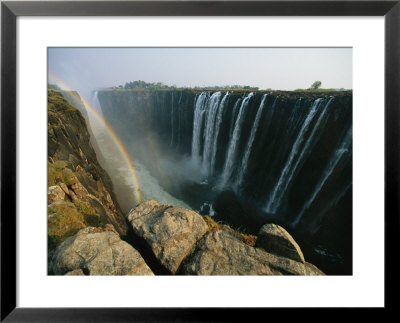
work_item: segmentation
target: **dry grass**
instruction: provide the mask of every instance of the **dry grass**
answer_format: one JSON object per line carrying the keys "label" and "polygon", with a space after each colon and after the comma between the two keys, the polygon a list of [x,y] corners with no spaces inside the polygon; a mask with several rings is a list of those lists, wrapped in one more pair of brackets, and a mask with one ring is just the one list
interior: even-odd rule
{"label": "dry grass", "polygon": [[220,229],[220,228],[219,224],[210,217],[211,216],[206,215],[204,216],[203,217],[204,222],[205,221],[208,226],[210,232],[219,231]]}
{"label": "dry grass", "polygon": [[77,183],[77,179],[76,177],[70,169],[65,166],[67,166],[65,162],[58,161],[54,163],[52,163],[48,162],[48,186],[52,186],[57,184],[60,181],[69,186],[73,185],[73,184]]}
{"label": "dry grass", "polygon": [[255,245],[257,238],[257,236],[243,233],[239,232],[239,231],[232,228],[228,225],[224,224],[220,222],[217,222],[207,215],[203,216],[203,218],[207,224],[210,232],[218,231],[221,230],[229,234],[248,245],[253,246]]}

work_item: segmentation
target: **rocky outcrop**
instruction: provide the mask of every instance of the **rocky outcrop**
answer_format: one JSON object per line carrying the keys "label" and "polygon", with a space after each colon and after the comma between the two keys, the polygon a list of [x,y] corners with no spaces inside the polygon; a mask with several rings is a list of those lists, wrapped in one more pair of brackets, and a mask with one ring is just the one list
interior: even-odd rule
{"label": "rocky outcrop", "polygon": [[[59,91],[48,91],[48,193],[49,215],[49,252],[53,251],[62,241],[74,234],[80,229],[87,226],[103,227],[107,224],[111,224],[120,235],[126,235],[128,227],[124,216],[113,192],[113,185],[108,175],[100,165],[90,140],[90,131],[81,112],[66,101]],[[70,204],[52,205],[56,202],[68,202]]]}
{"label": "rocky outcrop", "polygon": [[[160,204],[155,201],[149,201],[140,204],[128,214],[128,220],[135,234],[143,239],[156,259],[172,274],[195,275],[323,275],[322,271],[305,261],[301,251],[294,239],[281,227],[274,225],[264,225],[260,231],[261,242],[258,242],[257,237],[240,233],[234,230],[225,224],[217,223],[208,216],[203,217],[192,211],[166,204]],[[268,244],[268,239],[272,240]],[[262,246],[267,246],[267,250]]]}
{"label": "rocky outcrop", "polygon": [[108,225],[104,230],[92,227],[88,227],[81,230],[75,235],[65,240],[57,249],[52,258],[50,266],[53,274],[58,275],[136,275],[154,275],[138,252],[128,243],[121,240],[117,232],[115,232],[112,226]]}
{"label": "rocky outcrop", "polygon": [[263,249],[268,252],[281,256],[289,258],[299,262],[306,263],[302,252],[299,246],[289,233],[285,229],[278,225],[274,224],[266,224],[259,229],[259,233],[256,246]]}
{"label": "rocky outcrop", "polygon": [[155,201],[149,201],[141,204],[129,213],[128,220],[135,234],[144,239],[151,248],[152,251],[161,264],[172,273],[176,273],[183,259],[190,254],[195,243],[206,233],[208,226],[199,214],[183,208],[165,204],[162,205]]}
{"label": "rocky outcrop", "polygon": [[306,275],[306,270],[304,264],[285,257],[280,257],[267,252],[262,249],[252,247],[240,241],[223,231],[209,232],[199,243],[195,251],[184,265],[183,270],[184,274],[195,275],[297,275]]}

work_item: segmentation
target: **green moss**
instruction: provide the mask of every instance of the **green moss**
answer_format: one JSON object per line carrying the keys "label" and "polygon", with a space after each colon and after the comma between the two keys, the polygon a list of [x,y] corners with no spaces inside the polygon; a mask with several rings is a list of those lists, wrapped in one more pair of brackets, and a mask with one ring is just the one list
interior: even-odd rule
{"label": "green moss", "polygon": [[68,186],[70,186],[78,182],[77,178],[76,177],[72,171],[67,166],[66,162],[62,161],[58,161],[54,163],[52,163],[48,162],[48,186],[52,186],[57,184],[58,180],[62,182]]}
{"label": "green moss", "polygon": [[55,130],[62,128],[62,124],[58,123],[57,124],[53,123],[54,124],[50,124],[51,128]]}
{"label": "green moss", "polygon": [[62,242],[69,237],[74,235],[82,228],[86,227],[84,218],[82,214],[74,207],[71,205],[60,204],[48,209],[48,246],[49,252],[53,250]]}
{"label": "green moss", "polygon": [[68,103],[59,91],[49,90],[48,91],[48,108],[49,110],[64,111],[78,111],[77,109]]}
{"label": "green moss", "polygon": [[100,217],[93,207],[91,207],[88,203],[84,202],[81,202],[75,201],[73,202],[78,211],[83,215],[85,223],[88,226],[99,227],[104,228],[104,224],[101,222]]}

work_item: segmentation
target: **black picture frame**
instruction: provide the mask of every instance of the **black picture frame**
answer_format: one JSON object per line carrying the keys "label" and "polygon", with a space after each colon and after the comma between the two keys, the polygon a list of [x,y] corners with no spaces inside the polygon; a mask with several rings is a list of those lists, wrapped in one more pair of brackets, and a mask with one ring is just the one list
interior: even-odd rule
{"label": "black picture frame", "polygon": [[244,315],[253,318],[264,315],[265,309],[221,308],[208,309],[192,308],[70,308],[49,309],[45,308],[16,308],[16,160],[16,34],[16,20],[18,16],[384,16],[385,20],[385,205],[385,309],[396,307],[396,299],[390,297],[392,289],[398,286],[398,273],[394,273],[393,260],[398,253],[396,239],[399,235],[399,184],[400,170],[399,166],[400,148],[399,140],[400,92],[400,0],[390,1],[380,1],[100,1],[65,2],[49,1],[38,2],[7,1],[1,2],[1,321],[10,322],[84,322],[88,321],[107,322],[152,321],[235,321]]}

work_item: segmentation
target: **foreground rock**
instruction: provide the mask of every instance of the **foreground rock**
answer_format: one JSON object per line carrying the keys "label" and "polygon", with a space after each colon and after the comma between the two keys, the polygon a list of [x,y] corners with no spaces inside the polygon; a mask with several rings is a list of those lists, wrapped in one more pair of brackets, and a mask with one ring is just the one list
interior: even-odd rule
{"label": "foreground rock", "polygon": [[56,250],[52,258],[51,269],[55,275],[83,275],[153,275],[153,273],[144,261],[140,254],[131,246],[127,243],[121,240],[119,236],[110,225],[106,225],[106,231],[102,231],[98,228],[88,227],[81,230],[75,235],[65,240]]}
{"label": "foreground rock", "polygon": [[305,263],[304,256],[299,246],[293,238],[285,229],[278,225],[274,224],[265,224],[260,230],[256,246],[262,248],[266,251],[274,254],[280,256],[286,257],[300,262]]}
{"label": "foreground rock", "polygon": [[199,242],[195,251],[185,263],[183,267],[183,273],[191,275],[303,275],[307,274],[305,266],[302,262],[298,262],[288,258],[279,256],[269,253],[262,249],[252,247],[238,240],[232,236],[222,231],[208,232]]}
{"label": "foreground rock", "polygon": [[207,225],[200,215],[192,211],[183,208],[165,204],[161,205],[155,201],[149,201],[141,204],[129,213],[128,219],[136,235],[144,239],[151,248],[154,254],[161,264],[172,273],[176,273],[184,258],[190,254],[195,243],[209,230]]}

